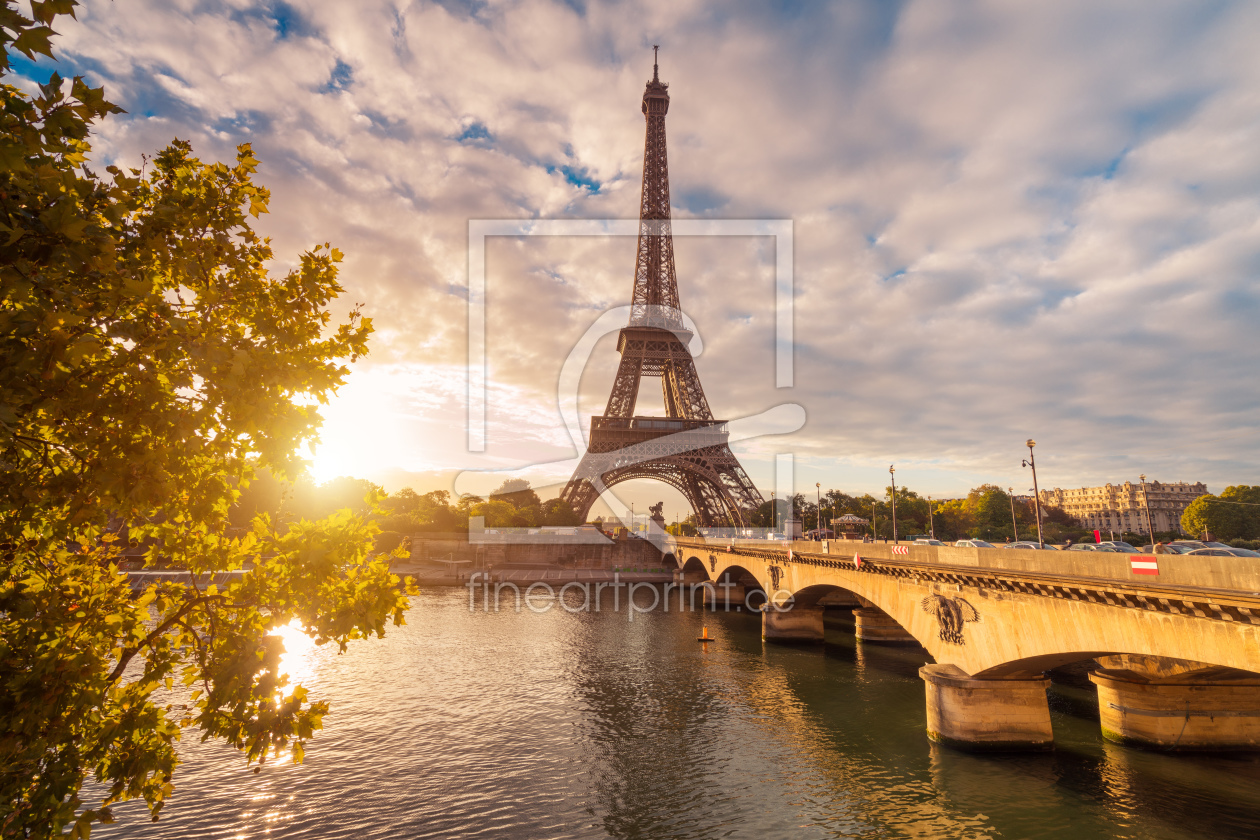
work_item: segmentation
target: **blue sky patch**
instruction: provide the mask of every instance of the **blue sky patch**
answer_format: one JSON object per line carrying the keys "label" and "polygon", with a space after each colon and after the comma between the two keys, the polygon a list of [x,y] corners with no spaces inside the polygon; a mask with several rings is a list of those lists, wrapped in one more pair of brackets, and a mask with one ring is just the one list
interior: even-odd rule
{"label": "blue sky patch", "polygon": [[729,201],[727,196],[711,188],[702,186],[687,190],[681,190],[675,193],[675,203],[677,207],[693,214],[701,214],[724,207]]}
{"label": "blue sky patch", "polygon": [[19,52],[12,52],[9,58],[12,74],[36,81],[41,84],[47,84],[53,72],[58,72],[64,77],[73,76],[72,72],[63,64],[41,56],[39,61],[31,61]]}
{"label": "blue sky patch", "polygon": [[582,187],[591,192],[598,192],[603,184],[589,175],[586,167],[578,168],[564,165],[559,167],[551,166],[546,167],[548,174],[559,172],[564,176],[567,182],[573,185]]}
{"label": "blue sky patch", "polygon": [[348,89],[353,83],[353,70],[350,65],[339,59],[337,59],[329,80],[324,89],[329,92],[339,91]]}
{"label": "blue sky patch", "polygon": [[458,142],[467,144],[482,145],[492,142],[493,138],[486,126],[479,122],[474,122],[469,125],[458,135],[454,139]]}

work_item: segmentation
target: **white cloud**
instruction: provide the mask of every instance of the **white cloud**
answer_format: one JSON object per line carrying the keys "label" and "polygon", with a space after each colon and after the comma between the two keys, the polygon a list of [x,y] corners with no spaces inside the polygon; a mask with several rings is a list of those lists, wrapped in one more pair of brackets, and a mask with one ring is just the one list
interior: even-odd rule
{"label": "white cloud", "polygon": [[[192,140],[202,157],[229,157],[236,142],[253,142],[274,200],[263,226],[283,259],[329,239],[346,251],[347,303],[364,301],[380,332],[365,369],[449,371],[464,362],[467,219],[565,216],[628,217],[637,214],[643,126],[639,102],[653,43],[662,43],[662,77],[671,83],[670,160],[677,214],[795,219],[797,388],[776,393],[772,380],[771,254],[762,240],[678,243],[682,302],[705,332],[700,371],[717,412],[738,417],[790,398],[805,405],[811,418],[802,433],[758,446],[751,472],[767,482],[770,449],[808,457],[797,478],[859,490],[882,488],[887,461],[920,465],[922,482],[905,466],[907,482],[938,494],[962,493],[980,478],[1019,483],[1022,440],[1038,437],[1046,484],[1071,485],[1149,476],[1249,482],[1260,465],[1257,392],[1260,241],[1260,64],[1260,11],[1254,5],[928,2],[835,4],[779,16],[753,4],[587,4],[583,13],[556,2],[432,3],[89,2],[78,23],[62,24],[61,54],[130,111],[102,128],[97,155],[132,163],[176,136]],[[630,295],[632,242],[560,239],[493,242],[488,253],[490,371],[515,406],[490,435],[496,459],[557,457],[554,382],[569,347],[602,310]],[[584,412],[601,411],[617,359],[607,342],[583,378]],[[432,444],[397,441],[416,463],[448,457],[462,435],[431,432]]]}

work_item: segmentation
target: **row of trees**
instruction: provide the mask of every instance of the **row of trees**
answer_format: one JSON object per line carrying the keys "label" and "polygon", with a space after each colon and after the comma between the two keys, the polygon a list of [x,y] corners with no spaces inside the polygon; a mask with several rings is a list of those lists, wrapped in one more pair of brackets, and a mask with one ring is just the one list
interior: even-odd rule
{"label": "row of trees", "polygon": [[[382,531],[377,548],[392,549],[409,533],[467,531],[469,517],[484,516],[486,527],[574,526],[582,523],[573,511],[560,497],[543,500],[525,479],[509,479],[485,498],[468,494],[455,500],[446,490],[420,494],[408,487],[389,495],[370,481],[345,477],[317,486],[308,477],[288,486],[264,471],[244,490],[230,516],[234,525],[245,528],[253,517],[264,512],[277,521],[315,520],[348,508],[373,520]],[[896,514],[898,536],[933,533],[943,541],[977,538],[993,542],[1036,539],[1036,517],[1032,501],[1015,499],[998,485],[986,484],[972,489],[963,499],[931,500],[906,487],[897,487]],[[782,529],[787,519],[798,518],[806,530],[814,529],[820,517],[824,528],[841,515],[852,514],[868,520],[867,532],[881,539],[893,536],[891,488],[887,488],[883,498],[829,490],[816,501],[803,494],[764,502],[751,518],[752,527]],[[1260,487],[1241,486],[1229,487],[1218,496],[1207,495],[1191,503],[1181,522],[1187,534],[1211,533],[1221,540],[1260,540]],[[1042,506],[1044,539],[1053,542],[1088,539],[1091,533],[1060,508]],[[697,534],[698,522],[693,514],[669,527],[672,534]],[[1175,538],[1175,533],[1156,537]]]}
{"label": "row of trees", "polygon": [[[455,499],[447,490],[418,493],[409,487],[387,495],[380,486],[363,479],[342,477],[318,486],[306,476],[288,485],[263,470],[243,491],[229,518],[240,529],[261,513],[280,523],[320,519],[347,508],[372,520],[383,533],[377,538],[377,549],[393,549],[407,533],[466,532],[470,517],[483,517],[487,528],[581,525],[581,520],[560,497],[543,500],[525,479],[509,479],[486,497],[467,495]],[[896,504],[897,531],[900,536],[933,533],[941,540],[978,538],[996,542],[1036,537],[1035,513],[1031,501],[1014,501],[1004,489],[989,483],[972,489],[964,499],[931,500],[908,488],[898,486]],[[868,520],[867,532],[879,538],[891,538],[893,530],[890,487],[883,498],[829,490],[820,497],[823,528],[834,519],[849,513]],[[800,493],[791,498],[764,502],[751,518],[753,528],[783,528],[787,519],[797,518],[808,531],[818,522],[819,503]],[[1196,502],[1194,525],[1200,531],[1206,521],[1210,530],[1248,538],[1259,529],[1246,525],[1260,514],[1238,514],[1238,508],[1217,504],[1209,508],[1214,496]],[[1079,540],[1090,534],[1061,509],[1043,507],[1043,533],[1048,541]],[[668,528],[675,534],[695,534],[699,526],[694,514]],[[1230,488],[1220,498],[1234,500],[1236,490],[1260,493],[1260,488]]]}
{"label": "row of trees", "polygon": [[[945,501],[931,500],[906,487],[898,487],[896,493],[897,532],[899,536],[933,533],[941,540],[976,538],[994,541],[1036,538],[1036,516],[1031,502],[1012,500],[1009,493],[996,485],[986,484],[971,490],[965,498]],[[815,500],[801,493],[789,498],[764,502],[752,517],[751,525],[762,528],[782,528],[788,518],[800,519],[805,530],[812,530],[820,520],[823,528],[829,528],[832,520],[849,513],[868,520],[867,532],[879,538],[891,538],[893,532],[891,494],[890,486],[881,499],[868,494],[850,495],[838,490],[828,490]],[[1043,533],[1048,540],[1079,539],[1088,533],[1061,509],[1043,507]],[[695,517],[689,517],[675,528],[680,534],[695,530]]]}
{"label": "row of trees", "polygon": [[[317,486],[306,476],[289,486],[264,470],[242,492],[230,516],[233,525],[244,529],[257,514],[265,513],[278,521],[316,520],[348,508],[373,520],[384,533],[379,542],[391,549],[407,533],[467,531],[469,517],[484,516],[486,527],[574,526],[582,523],[572,509],[558,497],[544,501],[525,479],[509,479],[485,498],[469,494],[454,500],[446,490],[420,494],[408,487],[389,495],[380,486],[366,480],[344,477]],[[995,542],[1036,538],[1035,508],[1029,500],[1014,501],[1005,489],[987,483],[972,489],[964,499],[929,500],[907,487],[897,487],[896,507],[898,535],[933,533],[941,540],[977,538]],[[823,528],[842,515],[853,514],[868,520],[867,531],[880,538],[892,537],[891,487],[882,498],[829,490],[817,501],[802,494],[763,503],[750,519],[752,527],[781,529],[789,518],[799,518],[806,530],[815,528],[820,508]],[[1206,495],[1194,501],[1183,514],[1182,527],[1189,534],[1209,533],[1222,540],[1260,540],[1260,487],[1241,485],[1226,488],[1219,496]],[[1043,507],[1042,532],[1048,541],[1081,540],[1091,534],[1060,508]],[[693,515],[669,527],[676,534],[695,534],[699,525]]]}
{"label": "row of trees", "polygon": [[509,479],[485,498],[468,494],[453,500],[449,492],[440,490],[421,494],[408,487],[387,495],[379,484],[344,476],[318,486],[306,475],[290,485],[263,471],[243,492],[231,513],[232,525],[244,529],[258,514],[267,514],[272,520],[283,523],[319,519],[345,508],[370,518],[382,531],[376,542],[378,549],[392,550],[407,533],[460,532],[467,530],[470,517],[483,517],[487,528],[508,527],[573,526],[582,523],[571,507],[558,497],[543,501],[526,479]]}
{"label": "row of trees", "polygon": [[1227,487],[1218,495],[1207,494],[1193,501],[1182,514],[1182,527],[1188,533],[1194,535],[1209,533],[1219,540],[1232,541],[1241,540],[1260,541],[1260,486],[1237,485]]}

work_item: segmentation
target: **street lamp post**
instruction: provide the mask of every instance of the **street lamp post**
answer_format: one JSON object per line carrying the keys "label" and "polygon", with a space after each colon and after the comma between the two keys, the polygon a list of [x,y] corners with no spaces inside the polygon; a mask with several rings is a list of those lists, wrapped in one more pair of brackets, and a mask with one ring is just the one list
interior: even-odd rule
{"label": "street lamp post", "polygon": [[935,539],[933,510],[933,504],[930,496],[928,496],[929,508],[930,534],[931,538]]}
{"label": "street lamp post", "polygon": [[1013,488],[1008,487],[1012,519],[1014,535],[1014,541],[1019,542],[1013,499]]}
{"label": "street lamp post", "polygon": [[1034,493],[1035,511],[1039,546],[1044,550],[1044,541],[1042,529],[1042,521],[1040,505],[1039,492],[1035,468],[1035,458],[1033,452],[1036,442],[1032,439],[1027,439],[1026,444],[1030,451],[1029,459],[1023,461],[1023,467],[1031,467],[1034,486]]}
{"label": "street lamp post", "polygon": [[1143,500],[1148,528],[1148,533],[1152,547],[1155,543],[1154,534],[1151,518],[1149,502],[1145,485],[1145,476],[1143,473],[1140,477],[1141,488],[1143,496]]}
{"label": "street lamp post", "polygon": [[772,532],[777,532],[777,525],[778,521],[777,516],[777,509],[776,492],[773,490],[771,494],[772,498]]}
{"label": "street lamp post", "polygon": [[876,525],[875,508],[875,504],[876,503],[872,502],[872,516],[871,520],[872,532],[872,543],[876,542],[877,536]]}
{"label": "street lamp post", "polygon": [[898,543],[897,534],[897,526],[895,504],[895,465],[890,465],[889,470],[892,481],[891,505],[893,540],[894,545]]}
{"label": "street lamp post", "polygon": [[821,541],[821,514],[820,491],[820,483],[816,481],[816,539]]}

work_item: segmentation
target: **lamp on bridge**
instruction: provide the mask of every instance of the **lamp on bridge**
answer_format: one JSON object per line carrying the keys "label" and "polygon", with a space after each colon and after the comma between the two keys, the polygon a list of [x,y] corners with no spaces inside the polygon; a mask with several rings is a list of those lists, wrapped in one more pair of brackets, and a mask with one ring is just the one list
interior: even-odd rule
{"label": "lamp on bridge", "polygon": [[1013,496],[1014,491],[1012,487],[1008,487],[1010,505],[1012,518],[1014,537],[1015,542],[1019,541],[1016,517],[1015,512]]}
{"label": "lamp on bridge", "polygon": [[1034,486],[1033,490],[1034,496],[1037,529],[1039,546],[1044,549],[1044,542],[1042,530],[1042,521],[1038,488],[1035,467],[1035,459],[1033,455],[1033,449],[1037,443],[1032,439],[1027,439],[1026,444],[1030,451],[1029,459],[1023,460],[1023,467],[1031,467]]}
{"label": "lamp on bridge", "polygon": [[820,482],[816,482],[816,539],[822,540],[821,521]]}
{"label": "lamp on bridge", "polygon": [[889,469],[891,480],[891,505],[892,527],[892,534],[894,546],[898,542],[897,535],[897,528],[895,504],[895,465],[890,465]]}
{"label": "lamp on bridge", "polygon": [[1148,497],[1145,485],[1145,476],[1143,473],[1140,477],[1141,486],[1143,497],[1143,506],[1145,509],[1146,518],[1151,545],[1154,546],[1155,542]]}

